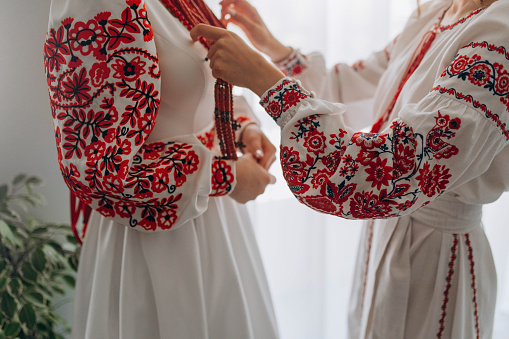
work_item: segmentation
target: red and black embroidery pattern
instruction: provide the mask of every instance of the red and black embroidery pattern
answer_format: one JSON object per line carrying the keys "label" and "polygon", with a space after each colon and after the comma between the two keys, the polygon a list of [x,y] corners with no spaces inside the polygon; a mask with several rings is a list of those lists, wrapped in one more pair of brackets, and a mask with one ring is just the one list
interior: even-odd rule
{"label": "red and black embroidery pattern", "polygon": [[468,255],[470,270],[471,278],[472,284],[471,282],[472,292],[472,301],[474,310],[475,326],[476,338],[479,339],[480,336],[479,314],[478,309],[477,290],[476,279],[474,257],[472,244],[470,238],[470,234],[466,233],[465,236],[465,243],[467,246],[469,254]]}
{"label": "red and black embroidery pattern", "polygon": [[458,234],[453,234],[454,239],[453,240],[453,244],[451,248],[451,254],[449,263],[448,268],[449,266],[448,273],[446,279],[446,287],[443,296],[444,296],[442,305],[441,309],[442,309],[441,317],[439,323],[439,329],[437,334],[437,338],[439,339],[443,338],[443,333],[445,329],[445,318],[446,320],[448,301],[449,303],[450,290],[452,286],[452,280],[453,278],[455,265],[457,257],[457,249],[459,241],[458,237],[459,238]]}
{"label": "red and black embroidery pattern", "polygon": [[[456,78],[464,81],[465,87],[461,89],[448,87],[443,85],[437,85],[432,90],[455,97],[456,99],[464,101],[471,104],[474,108],[479,109],[499,128],[506,139],[509,139],[509,132],[507,125],[509,118],[501,116],[500,112],[504,110],[509,113],[509,70],[505,65],[509,59],[509,54],[504,47],[497,46],[484,42],[479,43],[471,43],[464,47],[448,67],[441,75],[442,78]],[[488,108],[487,103],[479,101],[484,92],[490,92],[495,98],[499,98],[501,105],[496,105],[495,101],[490,101],[491,107]],[[491,61],[476,53],[476,49],[487,49],[493,56]],[[499,57],[503,60],[494,61]]]}
{"label": "red and black embroidery pattern", "polygon": [[[461,125],[460,119],[451,117],[438,111],[435,116],[435,123],[425,135],[416,133],[402,121],[394,121],[388,133],[356,133],[352,135],[341,129],[332,134],[325,132],[329,126],[323,126],[324,121],[321,116],[310,116],[300,120],[292,126],[290,139],[293,146],[282,146],[281,151],[281,163],[285,179],[297,199],[312,208],[322,212],[347,218],[366,219],[396,217],[414,205],[419,197],[423,197],[422,204],[443,193],[448,186],[451,175],[447,163],[438,164],[437,160],[448,159],[459,154],[459,149],[451,143]],[[268,96],[261,101],[267,112],[277,120],[280,116],[290,114],[297,108],[284,101],[285,94],[291,92],[296,100],[290,101],[296,103],[309,98],[296,83],[285,78],[274,90],[269,91]]]}
{"label": "red and black embroidery pattern", "polygon": [[269,90],[261,99],[260,103],[265,107],[265,109],[277,123],[283,112],[287,111],[290,107],[295,107],[301,100],[310,96],[310,94],[294,82],[288,79],[284,79],[283,82],[274,89]]}
{"label": "red and black embroidery pattern", "polygon": [[278,66],[283,73],[287,76],[292,77],[297,76],[303,73],[308,67],[306,57],[297,50],[294,50],[287,59],[280,64]]}
{"label": "red and black embroidery pattern", "polygon": [[[152,29],[143,0],[126,0],[126,7],[120,12],[105,11],[84,20],[70,17],[62,21],[59,26],[50,28],[44,48],[44,59],[57,144],[60,167],[65,181],[75,195],[105,216],[115,218],[120,222],[134,227],[138,226],[146,230],[169,229],[176,223],[179,203],[184,199],[182,187],[191,177],[199,174],[200,158],[206,156],[204,147],[184,143],[166,142],[144,143],[154,126],[160,100],[160,76]],[[217,186],[216,191],[220,195],[228,191],[227,183],[234,182],[230,166],[224,160],[221,164],[223,176],[212,176],[212,182]]]}

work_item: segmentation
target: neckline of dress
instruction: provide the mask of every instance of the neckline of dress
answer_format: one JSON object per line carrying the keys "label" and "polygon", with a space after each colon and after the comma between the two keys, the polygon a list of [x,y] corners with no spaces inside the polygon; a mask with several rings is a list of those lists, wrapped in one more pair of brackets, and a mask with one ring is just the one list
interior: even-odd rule
{"label": "neckline of dress", "polygon": [[446,13],[450,6],[448,6],[437,19],[432,30],[437,33],[443,32],[449,30],[451,30],[457,26],[464,23],[469,19],[474,16],[478,14],[487,8],[488,7],[482,7],[471,12],[465,16],[459,19],[455,22],[451,24],[445,26],[441,25],[441,23]]}

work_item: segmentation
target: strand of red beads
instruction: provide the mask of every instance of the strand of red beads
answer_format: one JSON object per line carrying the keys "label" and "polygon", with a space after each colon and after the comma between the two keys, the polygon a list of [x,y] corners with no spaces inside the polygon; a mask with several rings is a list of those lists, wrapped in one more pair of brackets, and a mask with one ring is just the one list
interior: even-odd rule
{"label": "strand of red beads", "polygon": [[[228,159],[236,160],[237,156],[235,144],[235,135],[232,93],[232,85],[221,79],[217,79],[214,90],[215,96],[215,108],[214,113],[216,133],[218,137],[221,151],[223,158]],[[198,24],[203,23],[220,27],[225,27],[205,3],[201,0],[160,0],[174,17],[176,17],[189,31]],[[200,38],[200,42],[209,50],[210,46],[204,38]]]}

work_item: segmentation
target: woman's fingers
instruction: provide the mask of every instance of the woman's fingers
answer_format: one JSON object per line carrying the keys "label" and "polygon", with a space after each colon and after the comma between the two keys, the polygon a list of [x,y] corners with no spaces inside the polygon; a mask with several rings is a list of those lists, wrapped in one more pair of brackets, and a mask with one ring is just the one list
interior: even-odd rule
{"label": "woman's fingers", "polygon": [[198,41],[200,37],[201,37],[214,41],[216,41],[221,37],[228,33],[229,32],[224,29],[204,24],[197,24],[190,32],[190,34],[193,41]]}

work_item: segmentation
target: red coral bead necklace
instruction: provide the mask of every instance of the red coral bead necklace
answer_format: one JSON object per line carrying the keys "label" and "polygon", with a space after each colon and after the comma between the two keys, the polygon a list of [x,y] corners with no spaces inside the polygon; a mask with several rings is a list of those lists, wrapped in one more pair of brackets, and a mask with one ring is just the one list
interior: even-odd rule
{"label": "red coral bead necklace", "polygon": [[[223,158],[236,160],[237,158],[235,143],[235,123],[233,115],[232,85],[221,79],[217,79],[215,86],[215,108],[214,112],[216,133],[218,137]],[[201,0],[160,0],[174,17],[175,17],[189,30],[202,23],[224,28],[224,26],[205,3]],[[200,42],[208,49],[210,47],[206,40],[201,37]]]}

